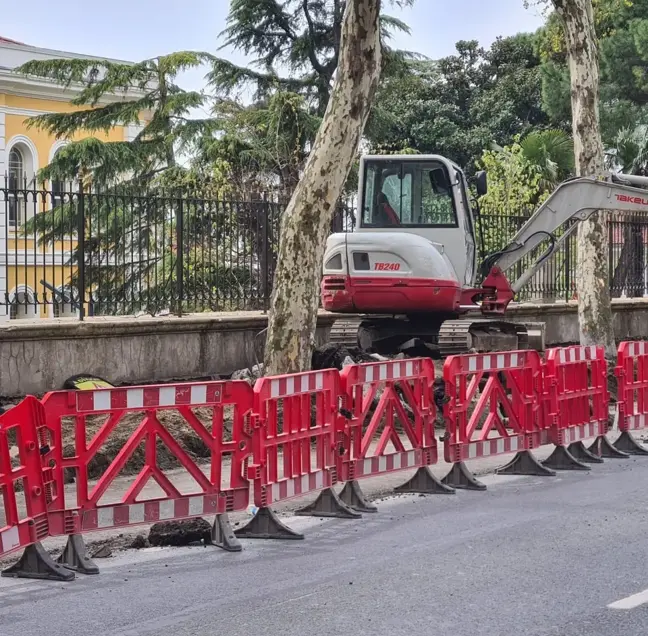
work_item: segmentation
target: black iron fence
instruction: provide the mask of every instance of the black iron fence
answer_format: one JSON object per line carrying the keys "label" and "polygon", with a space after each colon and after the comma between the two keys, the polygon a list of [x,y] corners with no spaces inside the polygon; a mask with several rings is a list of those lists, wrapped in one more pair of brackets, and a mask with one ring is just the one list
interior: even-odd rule
{"label": "black iron fence", "polygon": [[[0,314],[12,318],[105,316],[216,311],[261,310],[268,309],[278,248],[280,220],[287,202],[267,196],[249,200],[230,201],[201,198],[178,193],[84,192],[81,188],[54,186],[47,189],[4,181],[0,190]],[[647,262],[648,214],[613,214],[610,219],[609,256],[612,296],[640,297],[648,294]],[[576,238],[575,233],[522,290],[520,300],[568,300],[574,297],[576,286]],[[487,215],[477,219],[479,253],[482,257],[506,245],[529,217],[525,216]],[[332,231],[347,231],[353,228],[354,206],[341,203],[336,212]],[[540,246],[534,253],[514,267],[510,277],[520,276],[545,246]]]}
{"label": "black iron fence", "polygon": [[[612,297],[645,297],[648,293],[648,213],[632,213],[621,212],[608,214],[608,261],[610,276],[610,291]],[[559,249],[543,266],[523,288],[517,299],[521,301],[568,301],[576,298],[577,262],[577,228],[572,232]],[[479,250],[483,256],[500,249],[510,241],[529,218],[529,215],[517,216],[495,215],[484,215],[477,219]],[[549,245],[549,241],[545,241],[507,272],[509,279],[514,280],[519,277],[542,255]]]}
{"label": "black iron fence", "polygon": [[[278,248],[280,219],[288,201],[263,195],[253,200],[225,200],[207,199],[178,193],[88,192],[80,188],[56,185],[49,190],[6,182],[0,188],[0,281],[0,305],[13,318],[103,315],[107,316],[215,311],[261,310],[268,309]],[[350,229],[354,215],[352,206],[340,205],[334,216],[332,231]]]}

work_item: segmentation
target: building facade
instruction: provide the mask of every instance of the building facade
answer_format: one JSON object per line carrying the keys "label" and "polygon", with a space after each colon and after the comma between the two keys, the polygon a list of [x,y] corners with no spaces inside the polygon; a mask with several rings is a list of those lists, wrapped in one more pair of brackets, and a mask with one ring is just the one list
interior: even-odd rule
{"label": "building facade", "polygon": [[[23,76],[15,72],[16,68],[31,60],[72,59],[105,59],[30,46],[0,36],[0,322],[13,319],[34,319],[48,317],[72,317],[77,312],[60,294],[53,297],[63,300],[46,303],[36,302],[44,297],[52,298],[52,290],[64,290],[73,272],[68,259],[75,246],[74,238],[70,236],[47,246],[38,241],[38,237],[26,235],[21,226],[35,214],[46,213],[56,206],[58,183],[36,184],[36,176],[39,170],[49,164],[59,150],[72,140],[82,138],[58,139],[40,129],[28,126],[29,118],[47,113],[71,112],[76,108],[70,102],[82,87],[63,87],[50,80]],[[109,133],[95,136],[106,141],[131,141],[140,132],[141,126],[114,127]],[[116,95],[102,101],[100,105],[123,98]],[[42,191],[39,196],[30,196],[28,189]]]}

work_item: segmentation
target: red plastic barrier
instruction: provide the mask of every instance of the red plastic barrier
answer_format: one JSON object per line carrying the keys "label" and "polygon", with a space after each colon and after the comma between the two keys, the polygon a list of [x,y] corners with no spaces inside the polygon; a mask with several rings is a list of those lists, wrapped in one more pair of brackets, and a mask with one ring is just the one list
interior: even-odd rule
{"label": "red plastic barrier", "polygon": [[546,424],[548,431],[548,441],[557,445],[566,445],[607,434],[609,395],[607,385],[607,366],[604,347],[591,346],[571,346],[547,350],[544,372],[544,381],[548,420]]}
{"label": "red plastic barrier", "polygon": [[[38,433],[50,450],[42,455],[43,465],[54,465],[48,498],[51,517],[51,534],[65,534],[221,513],[245,509],[249,499],[249,485],[242,474],[245,460],[251,451],[248,429],[253,403],[252,389],[245,381],[193,383],[80,391],[64,391],[47,394],[43,400],[47,421]],[[197,461],[186,452],[159,418],[161,411],[174,413],[209,450],[207,473],[203,472]],[[137,426],[94,484],[87,474],[90,463],[99,460],[102,447],[117,428],[126,424],[125,419],[134,414]],[[157,444],[163,444],[193,479],[195,491],[182,494],[160,467],[157,455]],[[125,493],[118,502],[102,504],[101,500],[132,456],[143,445],[143,468],[131,481]],[[76,473],[76,502],[66,502],[63,481],[65,471],[71,469]],[[149,480],[155,481],[165,496],[143,499],[139,496]],[[74,426],[74,449],[63,448],[62,431],[65,426]],[[212,409],[211,426],[204,424],[193,410],[200,407]],[[90,418],[105,418],[91,439],[87,440]],[[225,411],[231,407],[231,439],[227,441]],[[229,461],[229,479],[222,485]]]}
{"label": "red plastic barrier", "polygon": [[[515,351],[492,354],[461,355],[448,358],[444,365],[444,376],[448,401],[445,412],[447,431],[444,451],[446,462],[461,462],[474,458],[534,449],[540,442],[540,429],[538,413],[540,406],[539,386],[541,375],[541,361],[537,351]],[[485,381],[478,398],[478,388]]]}
{"label": "red plastic barrier", "polygon": [[254,388],[255,398],[255,415],[253,419],[253,457],[248,467],[248,478],[254,481],[254,502],[259,508],[268,507],[277,502],[328,488],[336,482],[334,454],[339,393],[339,374],[336,369],[262,378],[258,380]]}
{"label": "red plastic barrier", "polygon": [[619,346],[615,373],[618,379],[618,395],[619,429],[623,432],[628,433],[632,431],[648,428],[648,342],[638,341],[640,342],[623,342]]}
{"label": "red plastic barrier", "polygon": [[[435,411],[431,388],[435,373],[431,359],[415,359],[348,366],[342,372],[341,377],[345,406],[353,415],[343,428],[344,440],[338,454],[338,473],[341,479],[349,481],[384,473],[436,464],[438,457],[437,445],[434,433]],[[403,402],[410,408],[408,413]]]}
{"label": "red plastic barrier", "polygon": [[[0,557],[35,543],[48,536],[49,530],[47,506],[43,484],[39,445],[37,435],[37,425],[44,416],[43,406],[32,396],[24,399],[21,403],[0,416],[0,488],[3,506],[0,510]],[[18,484],[22,485],[22,492],[15,490]],[[19,506],[19,499],[24,500],[25,506]],[[12,467],[12,455],[16,465]]]}

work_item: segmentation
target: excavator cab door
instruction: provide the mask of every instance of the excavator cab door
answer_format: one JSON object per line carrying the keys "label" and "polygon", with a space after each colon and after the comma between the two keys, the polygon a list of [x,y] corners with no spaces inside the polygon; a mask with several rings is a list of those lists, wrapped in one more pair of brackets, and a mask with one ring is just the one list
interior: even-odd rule
{"label": "excavator cab door", "polygon": [[463,202],[464,175],[448,160],[439,156],[409,155],[394,155],[390,156],[366,156],[361,158],[360,169],[359,198],[361,213],[357,231],[388,232],[404,232],[418,235],[442,247],[452,265],[457,280],[468,286],[472,283],[474,269],[475,249],[470,210]]}

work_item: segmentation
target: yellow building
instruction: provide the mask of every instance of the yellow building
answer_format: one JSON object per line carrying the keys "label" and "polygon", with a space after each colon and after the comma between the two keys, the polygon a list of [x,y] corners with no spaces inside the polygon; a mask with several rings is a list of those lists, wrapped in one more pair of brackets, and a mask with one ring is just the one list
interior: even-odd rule
{"label": "yellow building", "polygon": [[[73,86],[65,88],[45,79],[25,77],[15,73],[14,69],[32,59],[99,59],[88,56],[30,46],[0,36],[0,321],[12,319],[35,319],[41,317],[72,317],[78,312],[58,295],[52,294],[51,288],[64,289],[74,271],[68,261],[75,244],[72,237],[64,237],[55,245],[40,245],[36,237],[24,235],[19,229],[33,214],[50,210],[55,206],[60,184],[36,184],[35,174],[50,162],[55,155],[69,140],[57,139],[43,131],[26,125],[28,118],[46,113],[69,112],[76,108],[69,103],[81,88]],[[141,126],[115,127],[109,134],[98,137],[110,141],[130,141],[140,132]],[[100,105],[118,100],[119,96],[101,101]],[[37,195],[28,193],[31,188]]]}

